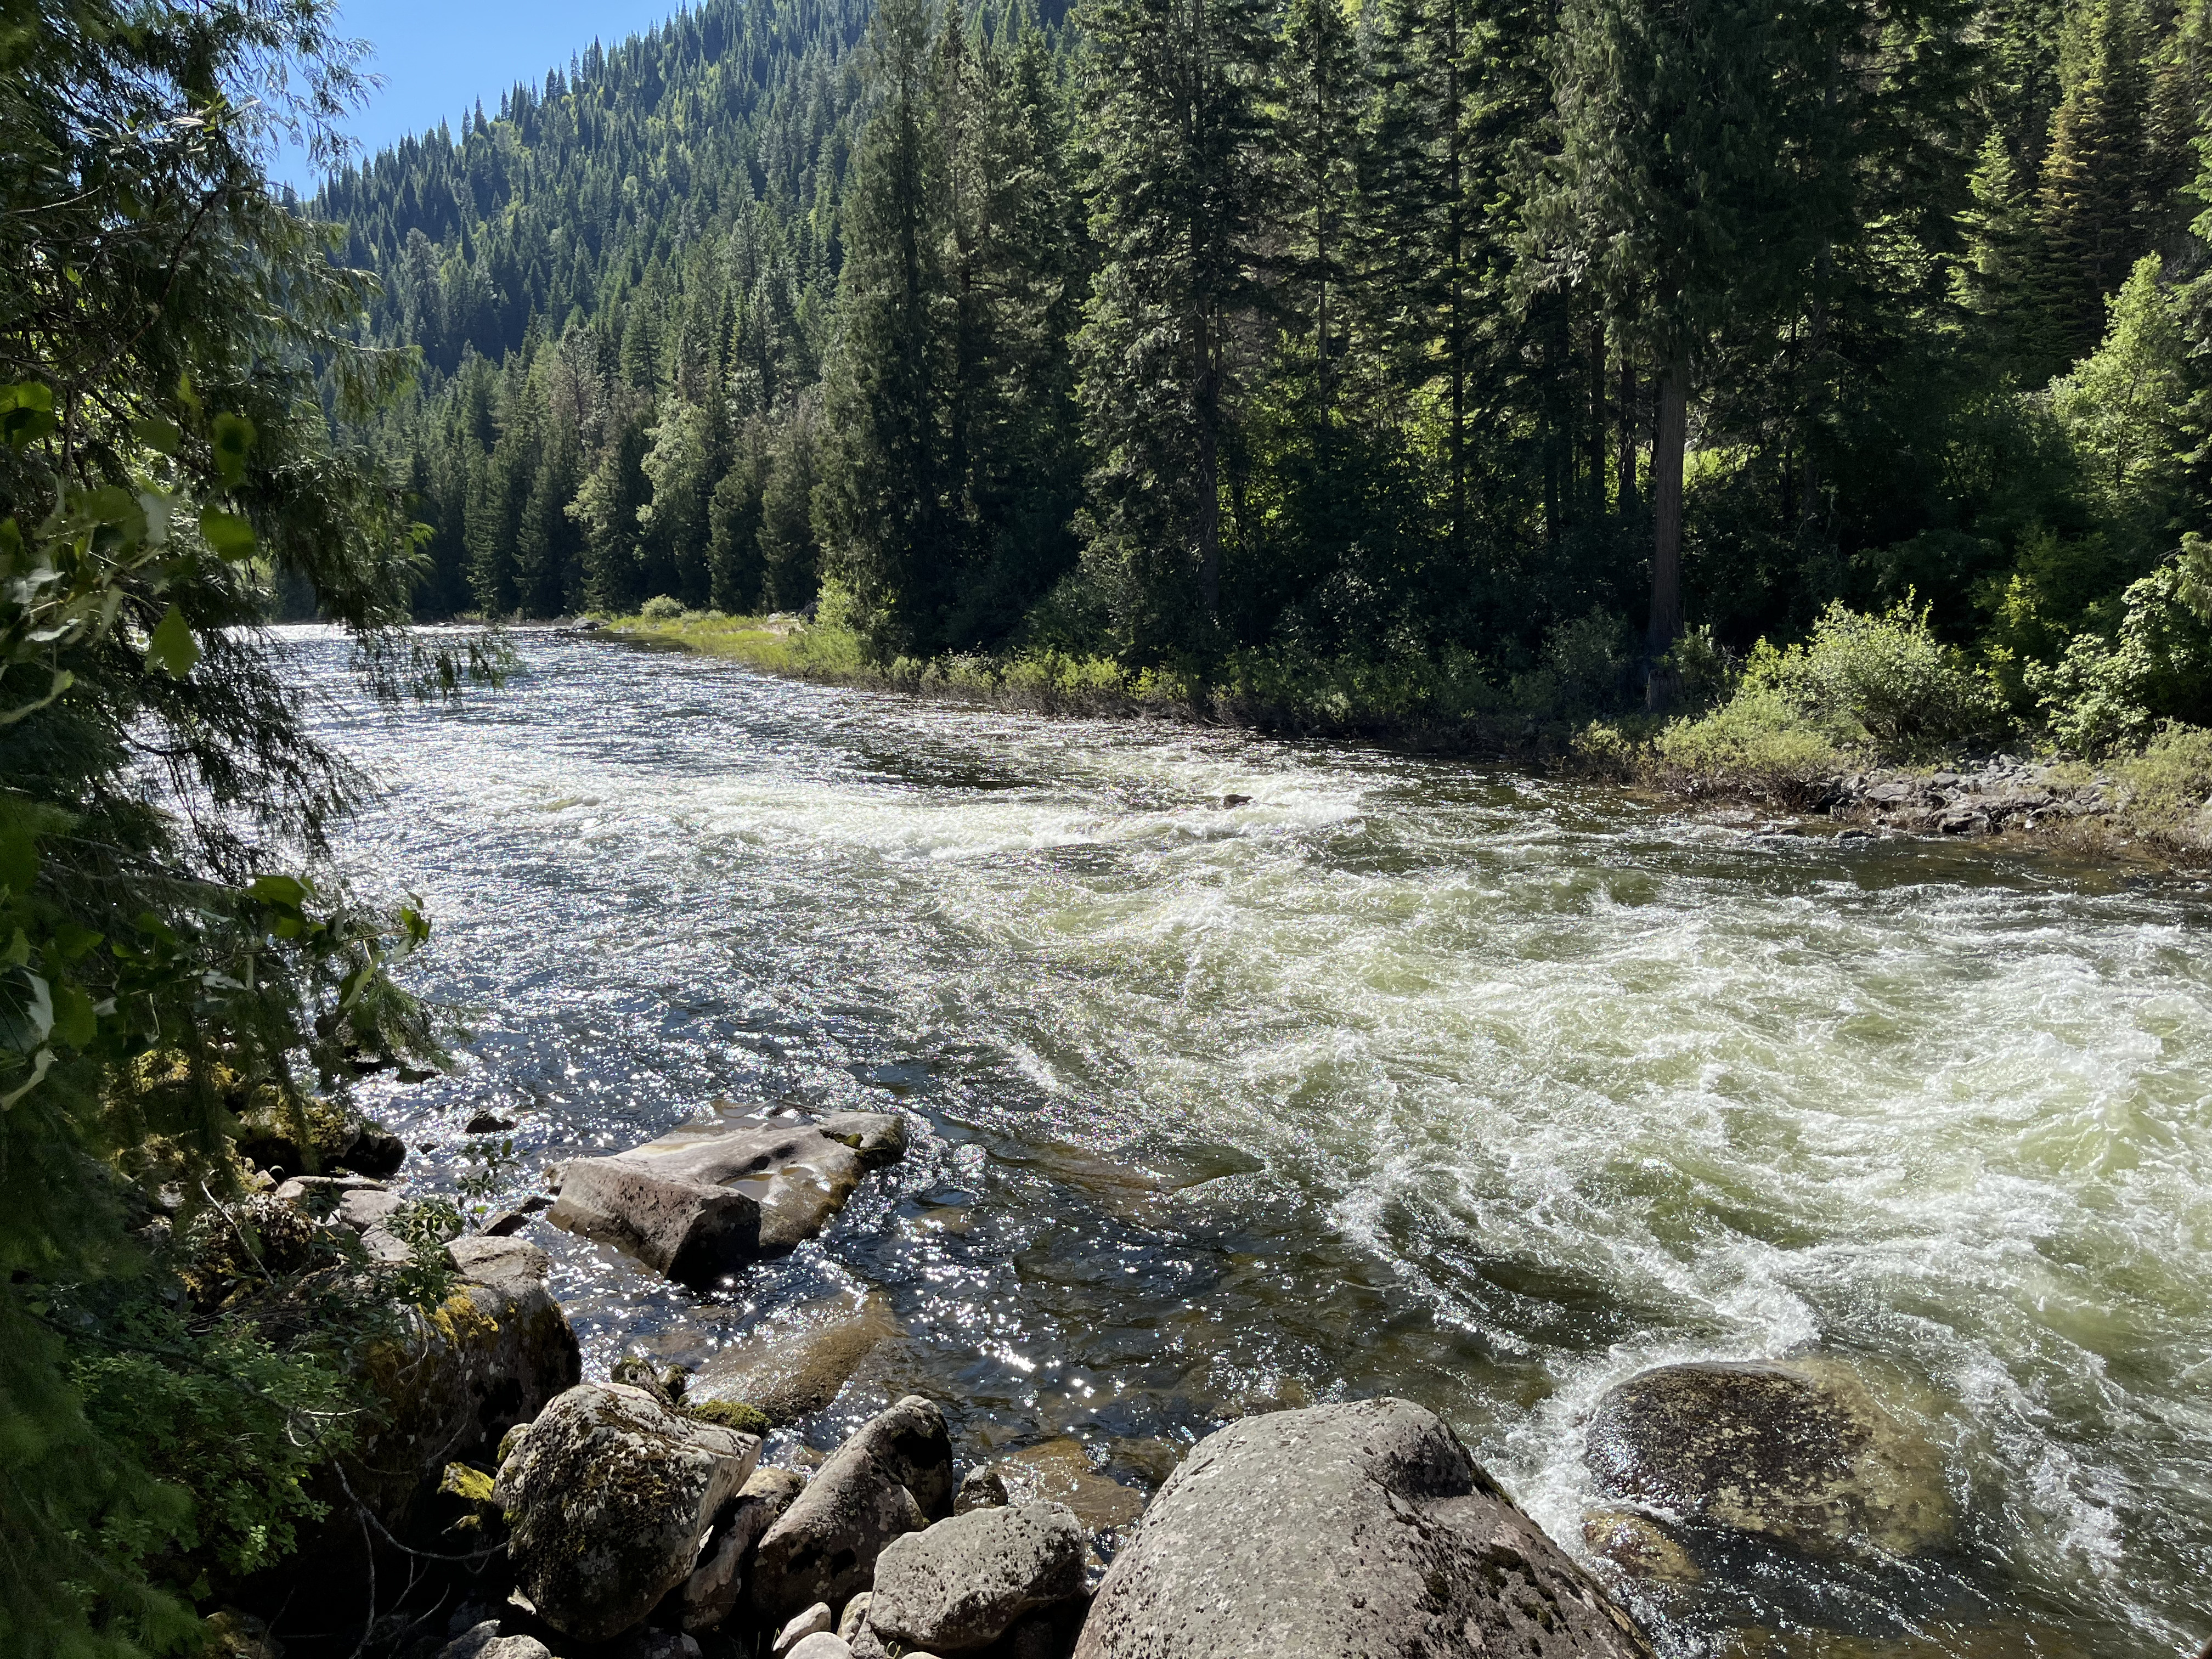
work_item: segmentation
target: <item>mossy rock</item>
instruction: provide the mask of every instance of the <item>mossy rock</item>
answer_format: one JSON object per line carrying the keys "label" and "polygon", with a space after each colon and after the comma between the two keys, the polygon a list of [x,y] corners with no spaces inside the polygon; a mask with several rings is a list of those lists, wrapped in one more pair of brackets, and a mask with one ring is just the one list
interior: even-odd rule
{"label": "mossy rock", "polygon": [[398,1138],[347,1105],[319,1097],[283,1098],[274,1089],[258,1089],[240,1116],[240,1150],[242,1155],[264,1168],[281,1168],[289,1174],[329,1173],[343,1170],[374,1177],[392,1174],[404,1162],[405,1148]]}
{"label": "mossy rock", "polygon": [[682,1413],[690,1418],[758,1437],[766,1437],[773,1427],[766,1415],[752,1406],[735,1401],[709,1400],[681,1407]]}

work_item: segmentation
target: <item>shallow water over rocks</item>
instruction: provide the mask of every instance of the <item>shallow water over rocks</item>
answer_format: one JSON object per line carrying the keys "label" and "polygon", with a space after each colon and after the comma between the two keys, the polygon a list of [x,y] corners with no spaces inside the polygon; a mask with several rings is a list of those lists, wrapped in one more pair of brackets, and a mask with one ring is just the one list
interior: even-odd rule
{"label": "shallow water over rocks", "polygon": [[371,1088],[365,1103],[419,1148],[400,1180],[451,1184],[479,1113],[515,1120],[517,1201],[546,1164],[635,1146],[705,1110],[904,1110],[915,1136],[903,1164],[871,1176],[823,1237],[702,1295],[538,1223],[595,1376],[627,1352],[697,1364],[759,1326],[887,1309],[892,1334],[857,1348],[842,1395],[803,1431],[817,1449],[904,1392],[945,1401],[961,1464],[1022,1453],[1149,1491],[1211,1427],[1253,1408],[1395,1392],[1437,1409],[1553,1536],[1577,1551],[1597,1492],[1582,1455],[1583,1419],[1607,1390],[1650,1364],[1827,1354],[1878,1368],[1941,1450],[1959,1523],[1947,1552],[1897,1567],[1753,1554],[1644,1606],[1670,1652],[1757,1654],[1812,1629],[1850,1632],[1853,1653],[2123,1655],[2191,1650],[2212,1627],[2212,973],[2203,951],[2212,899],[2195,884],[1942,844],[1763,836],[1511,771],[1138,723],[1042,721],[775,681],[712,661],[525,633],[514,686],[460,708],[379,713],[350,690],[339,641],[306,629],[286,636],[329,734],[387,786],[341,848],[366,885],[425,894],[439,927],[418,986],[464,1008],[473,1032],[458,1077]]}

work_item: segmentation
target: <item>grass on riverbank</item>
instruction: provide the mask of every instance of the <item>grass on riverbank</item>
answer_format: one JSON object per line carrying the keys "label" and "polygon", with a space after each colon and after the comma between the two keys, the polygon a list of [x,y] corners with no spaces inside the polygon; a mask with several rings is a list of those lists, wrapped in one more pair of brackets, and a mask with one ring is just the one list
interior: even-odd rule
{"label": "grass on riverbank", "polygon": [[1491,689],[1472,656],[1305,659],[1285,654],[1234,653],[1207,682],[1170,668],[1127,669],[1109,658],[1037,649],[1005,657],[957,654],[925,660],[901,658],[886,664],[870,661],[859,635],[832,617],[812,623],[794,616],[732,617],[714,612],[669,612],[603,618],[609,636],[729,658],[765,672],[825,683],[896,691],[944,700],[1061,714],[1176,717],[1302,735],[1375,737],[1425,749],[1565,753],[1573,726],[1563,719],[1534,721],[1522,704]]}
{"label": "grass on riverbank", "polygon": [[[1417,750],[1548,762],[1679,798],[1754,802],[1791,811],[1835,799],[1838,782],[1973,770],[1998,749],[2034,750],[1988,683],[1907,608],[1866,617],[1833,607],[1806,643],[1780,650],[1763,644],[1740,665],[1689,656],[1691,711],[1668,717],[1573,718],[1590,690],[1549,671],[1498,687],[1473,656],[1310,659],[1245,652],[1231,656],[1210,684],[1162,668],[1133,672],[1108,659],[1049,652],[875,663],[833,611],[823,621],[665,611],[605,619],[608,635],[732,659],[766,672],[973,704],[1054,714],[1188,719],[1298,735],[1364,737]],[[2063,820],[2075,841],[2130,839],[2196,857],[2212,850],[2212,730],[2168,724],[2139,750],[2087,762],[2045,752],[2037,763],[2044,787],[2100,800],[2100,809]]]}

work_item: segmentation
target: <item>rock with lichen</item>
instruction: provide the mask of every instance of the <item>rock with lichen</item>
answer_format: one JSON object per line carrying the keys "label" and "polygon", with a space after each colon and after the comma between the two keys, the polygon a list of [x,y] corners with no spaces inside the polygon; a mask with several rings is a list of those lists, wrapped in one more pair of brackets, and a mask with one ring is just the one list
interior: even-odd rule
{"label": "rock with lichen", "polygon": [[909,1395],[863,1426],[826,1462],[788,1511],[759,1542],[747,1595],[757,1616],[775,1626],[818,1601],[837,1607],[872,1584],[879,1554],[896,1539],[950,1513],[953,1492],[950,1439],[942,1413],[933,1401]]}
{"label": "rock with lichen", "polygon": [[1442,1654],[1513,1654],[1523,1659],[1650,1659],[1652,1649],[1635,1623],[1476,1466],[1451,1430],[1431,1413],[1405,1401],[1385,1399],[1265,1414],[1228,1425],[1196,1446],[1152,1501],[1139,1533],[1109,1570],[1083,1626],[1075,1659],[1238,1659],[1249,1655],[1359,1655],[1364,1659],[1421,1659]]}
{"label": "rock with lichen", "polygon": [[1859,1370],[1840,1361],[1815,1357],[1794,1361],[1686,1364],[1647,1370],[1614,1388],[1600,1401],[1587,1427],[1585,1455],[1601,1496],[1665,1512],[1692,1526],[1753,1537],[1819,1558],[1861,1553],[1908,1559],[1939,1547],[1950,1539],[1956,1522],[1940,1455],[1927,1437],[1878,1398]]}
{"label": "rock with lichen", "polygon": [[509,1555],[521,1588],[545,1624],[582,1642],[603,1642],[641,1622],[667,1594],[691,1577],[718,1517],[751,1475],[760,1450],[757,1438],[684,1416],[644,1389],[612,1383],[572,1388],[539,1413],[517,1453],[499,1472],[497,1496],[511,1517]]}

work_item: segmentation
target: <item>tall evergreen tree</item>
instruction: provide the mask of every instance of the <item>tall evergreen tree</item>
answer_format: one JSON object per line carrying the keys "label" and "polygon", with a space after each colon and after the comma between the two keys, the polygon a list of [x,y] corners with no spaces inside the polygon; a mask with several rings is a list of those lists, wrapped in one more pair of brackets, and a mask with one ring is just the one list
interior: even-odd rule
{"label": "tall evergreen tree", "polygon": [[1139,657],[1212,653],[1220,619],[1224,454],[1236,438],[1240,398],[1272,289],[1260,262],[1272,185],[1266,94],[1275,39],[1261,0],[1086,0],[1080,18],[1091,43],[1083,142],[1092,155],[1091,228],[1103,260],[1077,345],[1087,435],[1094,458],[1086,557],[1111,591],[1127,647]]}

